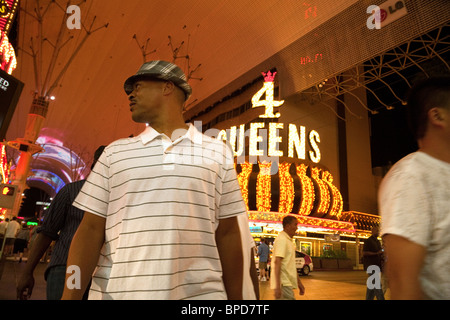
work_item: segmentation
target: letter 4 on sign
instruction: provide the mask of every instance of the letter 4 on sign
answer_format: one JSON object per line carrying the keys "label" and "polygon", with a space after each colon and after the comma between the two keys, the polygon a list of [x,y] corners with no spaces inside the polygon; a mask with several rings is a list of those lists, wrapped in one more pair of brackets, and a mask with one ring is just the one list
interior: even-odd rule
{"label": "letter 4 on sign", "polygon": [[379,266],[375,265],[370,265],[369,267],[368,265],[367,272],[369,274],[371,274],[368,278],[366,283],[369,290],[370,289],[381,289],[381,272]]}
{"label": "letter 4 on sign", "polygon": [[70,5],[69,7],[68,5],[66,12],[67,14],[71,14],[68,18],[66,22],[67,28],[70,29],[81,29],[81,11],[79,6],[75,5]]}
{"label": "letter 4 on sign", "polygon": [[73,265],[71,265],[67,267],[66,272],[67,273],[71,274],[67,279],[66,285],[68,289],[81,289],[81,272],[79,266]]}

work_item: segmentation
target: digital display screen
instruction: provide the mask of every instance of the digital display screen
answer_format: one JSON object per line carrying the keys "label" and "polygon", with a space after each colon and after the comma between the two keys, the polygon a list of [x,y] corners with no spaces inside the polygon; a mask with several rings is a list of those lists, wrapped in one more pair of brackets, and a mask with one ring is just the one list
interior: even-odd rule
{"label": "digital display screen", "polygon": [[13,115],[21,93],[24,85],[22,82],[0,69],[0,141],[4,141],[6,133]]}

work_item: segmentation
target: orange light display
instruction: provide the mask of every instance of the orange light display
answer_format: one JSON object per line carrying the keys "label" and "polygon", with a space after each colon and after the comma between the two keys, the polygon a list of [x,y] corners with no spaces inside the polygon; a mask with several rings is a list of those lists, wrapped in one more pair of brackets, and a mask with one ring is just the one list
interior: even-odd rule
{"label": "orange light display", "polygon": [[[292,215],[297,218],[300,227],[301,226],[312,228],[322,231],[348,232],[351,233],[355,232],[354,224],[350,222],[335,220],[304,216]],[[249,211],[249,218],[252,222],[263,223],[281,223],[283,219],[288,214],[284,214],[272,212],[265,212]]]}
{"label": "orange light display", "polygon": [[284,213],[289,213],[292,211],[294,203],[294,187],[293,178],[289,174],[289,169],[291,165],[290,163],[283,163],[279,165],[280,189],[280,195],[279,212]]}
{"label": "orange light display", "polygon": [[10,74],[14,71],[17,66],[17,61],[14,48],[13,47],[9,41],[7,36],[5,32],[4,31],[0,31],[0,68],[9,74]]}
{"label": "orange light display", "polygon": [[342,215],[343,205],[343,201],[341,193],[339,191],[336,186],[332,184],[333,180],[331,173],[327,171],[323,171],[322,174],[322,181],[324,181],[328,186],[331,192],[331,200],[332,198],[331,210],[330,214],[333,216],[337,216],[338,219],[341,219]]}
{"label": "orange light display", "polygon": [[271,207],[271,177],[270,170],[272,163],[259,163],[260,171],[257,178],[256,190],[257,202],[257,211],[270,211]]}
{"label": "orange light display", "polygon": [[[310,161],[306,161],[306,148],[307,136],[305,127],[289,124],[288,128],[287,150],[286,157],[280,147],[284,143],[279,131],[286,129],[283,123],[273,121],[271,122],[253,122],[249,124],[248,141],[248,162],[244,152],[245,139],[244,125],[234,126],[228,131],[222,129],[216,139],[228,140],[233,150],[236,160],[237,177],[248,212],[251,223],[280,224],[285,215],[295,215],[304,229],[312,228],[316,231],[349,232],[354,232],[353,223],[339,220],[342,214],[343,204],[343,199],[337,187],[333,185],[333,178],[329,171],[322,166],[318,165],[322,157],[319,147],[320,137],[317,131],[311,130],[308,136],[310,145],[309,157]],[[274,79],[276,72],[263,73],[264,79],[263,87],[252,97],[252,108],[265,106],[265,113],[259,117],[271,119],[280,117],[280,112],[274,112],[274,107],[280,108],[283,104],[284,100],[275,100],[274,93]],[[251,157],[259,157],[259,161],[253,161]],[[268,125],[268,132],[264,131]]]}
{"label": "orange light display", "polygon": [[242,195],[246,205],[247,209],[248,210],[249,210],[248,205],[248,181],[250,174],[252,170],[252,164],[250,163],[243,163],[242,165],[241,163],[242,172],[238,174],[237,178],[241,189]]}
{"label": "orange light display", "polygon": [[312,211],[315,199],[314,186],[311,179],[306,175],[307,166],[303,164],[297,165],[297,174],[301,181],[302,194],[301,201],[300,209],[298,213],[301,215],[309,215]]}
{"label": "orange light display", "polygon": [[3,183],[7,183],[9,178],[10,170],[8,164],[6,153],[6,149],[4,144],[0,144],[0,168],[1,182]]}
{"label": "orange light display", "polygon": [[317,207],[317,214],[320,215],[325,216],[328,212],[330,201],[330,193],[328,187],[325,183],[325,182],[321,180],[321,169],[316,167],[311,167],[311,178],[317,183],[318,187],[314,189],[319,193],[319,197],[317,197],[319,201],[319,205]]}
{"label": "orange light display", "polygon": [[[252,211],[269,212],[274,212],[288,214],[292,213],[307,216],[325,217],[335,219],[339,217],[342,211],[342,198],[338,189],[332,183],[332,177],[330,173],[323,169],[301,163],[299,164],[283,162],[278,165],[278,174],[271,174],[272,163],[263,163],[253,164],[245,162],[240,165],[241,171],[238,175],[238,179],[245,202],[248,210]],[[294,178],[298,180],[298,184],[294,183]],[[293,165],[295,170],[290,170]]]}

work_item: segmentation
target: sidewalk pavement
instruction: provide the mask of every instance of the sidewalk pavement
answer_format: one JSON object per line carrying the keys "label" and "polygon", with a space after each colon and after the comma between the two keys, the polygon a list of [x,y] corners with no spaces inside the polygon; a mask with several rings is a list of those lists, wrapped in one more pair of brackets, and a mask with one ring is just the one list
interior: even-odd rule
{"label": "sidewalk pavement", "polygon": [[[16,300],[16,282],[24,268],[27,259],[24,257],[22,262],[14,261],[12,257],[8,257],[5,259],[4,257],[0,263],[0,300]],[[46,283],[44,277],[44,273],[47,267],[47,263],[39,263],[36,268],[34,274],[35,283],[30,300],[46,300]]]}
{"label": "sidewalk pavement", "polygon": [[[367,275],[364,271],[316,271],[312,272],[307,276],[301,276],[301,280],[306,290],[305,295],[300,296],[298,290],[294,291],[297,300],[365,300]],[[16,282],[22,271],[25,265],[26,257],[23,262],[12,261],[12,257],[0,262],[0,300],[16,300]],[[46,300],[46,283],[44,279],[44,273],[48,263],[39,263],[34,273],[35,285],[30,300]],[[269,281],[260,281],[260,300],[274,300],[273,294],[273,290],[271,290]],[[388,301],[390,294],[388,289],[385,297]]]}
{"label": "sidewalk pavement", "polygon": [[[296,300],[365,300],[367,287],[366,284],[368,275],[365,271],[359,270],[352,271],[316,271],[312,272],[307,276],[301,276],[300,278],[305,289],[305,294],[301,296],[298,289],[294,290]],[[274,300],[273,291],[270,287],[270,281],[260,282],[260,300]],[[390,292],[388,288],[385,294],[385,299],[390,300]]]}

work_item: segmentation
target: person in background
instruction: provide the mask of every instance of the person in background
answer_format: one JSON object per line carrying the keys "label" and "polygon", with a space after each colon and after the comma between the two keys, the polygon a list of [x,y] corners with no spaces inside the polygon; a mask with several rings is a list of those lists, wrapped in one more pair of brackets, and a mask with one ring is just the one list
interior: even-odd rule
{"label": "person in background", "polygon": [[14,244],[17,232],[21,229],[21,224],[17,221],[17,217],[14,216],[8,224],[5,234],[5,240],[4,255],[7,256],[11,256],[13,253]]}
{"label": "person in background", "polygon": [[260,243],[257,254],[259,258],[259,266],[260,280],[263,281],[267,281],[269,277],[266,274],[267,265],[269,257],[269,253],[270,253],[268,245],[266,243],[266,239],[263,238]]}
{"label": "person in background", "polygon": [[274,292],[275,299],[280,300],[295,300],[294,289],[299,289],[300,295],[304,295],[305,289],[299,277],[295,263],[295,245],[293,242],[293,236],[295,235],[298,225],[298,220],[293,216],[287,216],[283,218],[283,231],[280,232],[273,245],[272,262],[272,271],[270,279],[270,285]]}
{"label": "person in background", "polygon": [[[34,278],[33,273],[38,263],[53,241],[55,242],[50,261],[44,274],[47,284],[47,300],[60,300],[64,287],[66,272],[66,263],[71,241],[82,219],[84,213],[85,212],[71,205],[86,180],[84,179],[66,185],[60,190],[53,200],[47,212],[44,217],[43,223],[36,229],[37,235],[33,242],[31,249],[28,255],[28,260],[17,284],[17,298],[21,300],[25,300],[31,297],[34,284]],[[104,149],[105,146],[100,146],[95,152],[91,171]],[[87,290],[83,298],[87,300]]]}
{"label": "person in background", "polygon": [[419,146],[419,150],[406,156],[395,164],[383,179],[379,190],[378,201],[381,214],[381,230],[386,258],[386,270],[392,299],[450,299],[450,130],[450,76],[429,78],[413,86],[408,97],[407,106],[411,127]]}
{"label": "person in background", "polygon": [[[374,266],[378,267],[379,274],[374,276],[379,276],[380,281],[379,282],[381,285],[381,275],[383,264],[383,252],[382,248],[381,243],[378,239],[379,233],[379,226],[374,226],[371,231],[372,233],[370,237],[365,240],[363,247],[363,254],[364,270],[368,270],[369,266]],[[373,300],[376,296],[377,300],[384,300],[384,294],[382,288],[370,288],[367,285],[366,296],[366,300]]]}
{"label": "person in background", "polygon": [[21,263],[25,249],[27,249],[30,238],[30,231],[28,227],[24,222],[21,229],[17,231],[15,240],[14,244],[13,253],[18,256],[15,257],[18,262]]}
{"label": "person in background", "polygon": [[1,251],[3,255],[2,249],[3,250],[4,249],[4,245],[5,237],[6,230],[9,223],[9,218],[7,218],[3,221],[0,221],[0,253]]}

